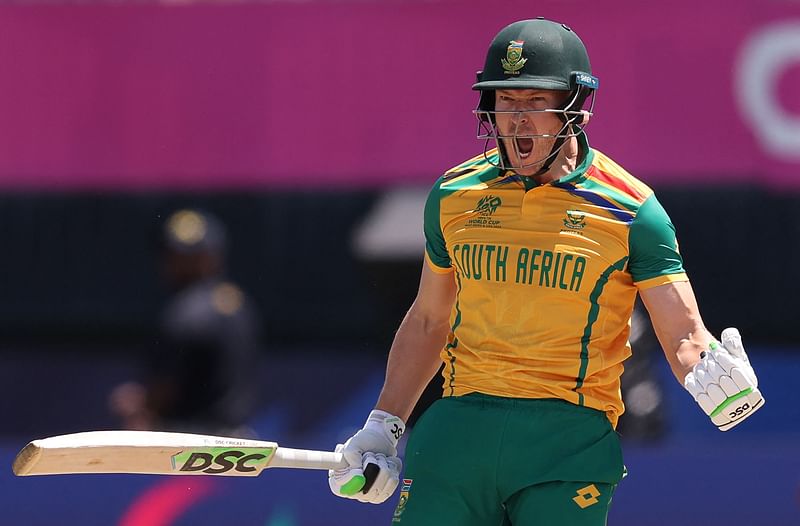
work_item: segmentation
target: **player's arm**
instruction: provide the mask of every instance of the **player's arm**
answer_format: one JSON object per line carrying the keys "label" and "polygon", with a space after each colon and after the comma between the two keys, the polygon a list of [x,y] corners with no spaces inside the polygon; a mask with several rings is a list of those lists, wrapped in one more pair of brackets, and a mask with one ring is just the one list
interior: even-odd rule
{"label": "player's arm", "polygon": [[716,426],[723,431],[730,429],[751,415],[763,405],[764,400],[758,388],[758,380],[746,354],[738,330],[734,328],[728,328],[721,334],[721,344],[708,332],[703,324],[692,289],[688,281],[671,283],[640,291],[644,303],[650,314],[654,329],[676,378],[690,393]]}
{"label": "player's arm", "polygon": [[642,299],[650,315],[653,327],[674,375],[678,382],[685,387],[717,426],[724,431],[732,428],[758,409],[763,402],[758,386],[757,378],[742,345],[738,329],[730,328],[723,331],[720,343],[706,328],[702,320],[692,288],[688,280],[661,285],[640,291]]}
{"label": "player's arm", "polygon": [[439,352],[444,345],[449,331],[449,315],[455,299],[456,289],[453,271],[433,271],[427,261],[424,265],[417,296],[397,331],[389,353],[385,381],[375,409],[370,414],[364,426],[343,445],[339,445],[336,449],[348,463],[348,467],[329,471],[329,485],[335,495],[377,504],[386,500],[395,491],[403,464],[397,456],[397,443],[405,430],[405,422],[425,387],[440,365]]}
{"label": "player's arm", "polygon": [[649,313],[654,330],[676,379],[682,384],[686,376],[699,361],[701,353],[709,348],[709,343],[716,341],[703,324],[692,288],[688,281],[683,281],[665,284],[640,291],[640,295]]}
{"label": "player's arm", "polygon": [[405,422],[426,386],[440,365],[439,353],[445,344],[449,329],[449,320],[457,292],[454,271],[442,227],[440,206],[443,195],[440,178],[435,184],[426,201],[424,210],[425,258],[417,296],[395,335],[389,354],[384,385],[375,408],[362,428],[342,446],[337,447],[348,464],[347,468],[329,471],[329,485],[335,495],[373,503],[383,502],[392,494],[398,484],[402,464],[397,455],[397,443],[405,430]]}
{"label": "player's arm", "polygon": [[385,382],[375,408],[397,416],[406,421],[421,394],[441,364],[439,354],[445,343],[450,330],[449,319],[456,295],[456,286],[453,272],[442,273],[433,271],[426,262],[423,268],[417,297],[402,322],[395,336],[388,358]]}
{"label": "player's arm", "polygon": [[678,252],[675,231],[668,216],[654,196],[650,196],[642,205],[631,225],[629,241],[630,245],[630,259],[628,268],[650,315],[656,333],[675,377],[690,393],[716,426],[723,431],[730,429],[755,412],[763,403],[756,376],[745,353],[738,330],[731,328],[722,332],[720,344],[705,328],[690,284],[683,269],[682,258]]}

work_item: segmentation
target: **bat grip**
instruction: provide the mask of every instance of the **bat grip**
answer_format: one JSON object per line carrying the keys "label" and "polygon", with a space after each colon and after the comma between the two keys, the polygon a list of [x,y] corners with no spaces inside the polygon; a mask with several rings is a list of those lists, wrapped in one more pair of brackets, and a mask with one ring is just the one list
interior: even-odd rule
{"label": "bat grip", "polygon": [[324,470],[333,469],[340,469],[348,466],[341,453],[308,450],[278,447],[274,457],[270,463],[270,467],[283,467],[305,469],[320,469]]}

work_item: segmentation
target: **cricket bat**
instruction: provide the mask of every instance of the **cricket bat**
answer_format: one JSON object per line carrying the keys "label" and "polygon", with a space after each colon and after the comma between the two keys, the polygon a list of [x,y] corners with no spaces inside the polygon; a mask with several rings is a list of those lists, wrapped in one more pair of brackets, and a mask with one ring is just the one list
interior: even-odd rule
{"label": "cricket bat", "polygon": [[279,447],[275,442],[184,433],[140,431],[92,431],[51,437],[32,441],[19,452],[13,463],[13,472],[19,476],[65,474],[110,473],[183,475],[258,476],[264,469],[276,467],[326,470],[347,467],[340,453]]}

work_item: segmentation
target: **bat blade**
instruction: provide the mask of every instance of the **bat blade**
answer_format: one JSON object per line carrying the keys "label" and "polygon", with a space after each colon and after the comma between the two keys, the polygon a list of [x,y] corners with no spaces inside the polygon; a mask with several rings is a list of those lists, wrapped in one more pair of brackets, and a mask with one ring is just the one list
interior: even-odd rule
{"label": "bat blade", "polygon": [[63,474],[117,473],[178,475],[256,476],[268,467],[281,467],[307,469],[334,469],[346,466],[339,453],[281,448],[274,442],[197,434],[139,431],[95,431],[46,438],[32,441],[21,450],[13,464],[13,472],[19,476]]}

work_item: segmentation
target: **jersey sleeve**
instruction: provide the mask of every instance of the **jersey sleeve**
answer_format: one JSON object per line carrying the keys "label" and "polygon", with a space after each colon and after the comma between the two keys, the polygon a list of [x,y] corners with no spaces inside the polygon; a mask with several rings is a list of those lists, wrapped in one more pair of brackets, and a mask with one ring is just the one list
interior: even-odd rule
{"label": "jersey sleeve", "polygon": [[674,226],[666,212],[655,196],[651,195],[641,206],[630,227],[629,236],[630,257],[628,265],[628,269],[633,279],[634,284],[641,290],[669,283],[688,280],[678,248]]}
{"label": "jersey sleeve", "polygon": [[424,213],[425,259],[428,265],[434,272],[441,273],[446,273],[452,271],[451,261],[442,230],[441,225],[441,211],[440,207],[441,197],[441,192],[440,187],[441,179],[439,179],[430,192],[425,204]]}

